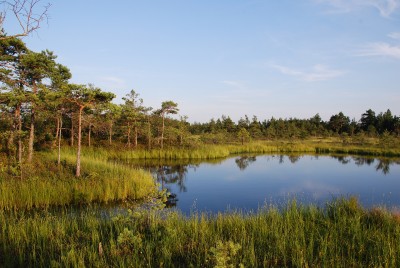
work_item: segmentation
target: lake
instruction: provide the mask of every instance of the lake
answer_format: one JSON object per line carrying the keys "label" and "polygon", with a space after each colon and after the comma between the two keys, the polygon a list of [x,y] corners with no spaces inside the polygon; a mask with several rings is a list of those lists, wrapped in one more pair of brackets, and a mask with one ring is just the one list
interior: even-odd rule
{"label": "lake", "polygon": [[311,155],[241,155],[219,160],[191,162],[186,160],[164,162],[160,161],[142,161],[134,164],[151,171],[162,188],[167,189],[171,194],[168,204],[169,207],[176,207],[187,215],[192,211],[203,211],[212,213],[223,212],[230,210],[254,211],[265,205],[283,205],[294,198],[300,203],[320,205],[337,197],[342,197],[356,196],[364,207],[369,207],[381,205],[391,208],[400,207],[400,161],[388,158],[380,159],[351,156]]}

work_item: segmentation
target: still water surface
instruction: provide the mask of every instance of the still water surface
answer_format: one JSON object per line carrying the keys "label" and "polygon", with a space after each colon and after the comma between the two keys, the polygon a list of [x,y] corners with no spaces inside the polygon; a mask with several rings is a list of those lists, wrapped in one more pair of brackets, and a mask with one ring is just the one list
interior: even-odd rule
{"label": "still water surface", "polygon": [[172,195],[168,205],[176,207],[187,215],[192,211],[204,211],[213,213],[239,209],[247,211],[256,210],[266,204],[281,205],[294,198],[299,202],[307,204],[312,203],[321,205],[335,197],[344,196],[357,196],[363,206],[368,207],[383,205],[389,208],[400,207],[400,160],[365,158],[352,156],[270,155],[259,155],[257,156],[238,156],[211,162],[204,162],[192,163],[183,161],[177,162],[140,162],[135,164],[151,171],[162,187],[167,189]]}

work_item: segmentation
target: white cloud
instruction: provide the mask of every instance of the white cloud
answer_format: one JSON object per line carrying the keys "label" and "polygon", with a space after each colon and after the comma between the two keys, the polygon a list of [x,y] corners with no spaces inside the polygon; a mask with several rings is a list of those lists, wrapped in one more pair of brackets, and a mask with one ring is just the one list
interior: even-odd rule
{"label": "white cloud", "polygon": [[400,32],[393,32],[387,35],[389,36],[389,37],[393,39],[400,40]]}
{"label": "white cloud", "polygon": [[390,57],[398,59],[400,59],[400,46],[396,46],[388,44],[388,43],[381,42],[379,43],[372,43],[366,46],[365,47],[365,48],[360,51],[359,56],[383,56]]}
{"label": "white cloud", "polygon": [[369,5],[374,7],[379,10],[380,14],[385,17],[388,17],[397,10],[400,6],[400,1],[398,0],[370,0],[368,1],[362,0],[359,2],[366,2],[365,5]]}
{"label": "white cloud", "polygon": [[230,89],[230,91],[241,92],[246,92],[249,90],[250,90],[248,86],[245,82],[234,80],[224,80],[219,83],[221,83],[228,86]]}
{"label": "white cloud", "polygon": [[116,77],[110,76],[106,76],[108,77],[101,77],[101,79],[102,81],[115,86],[118,87],[123,86],[125,85],[125,81],[123,79]]}
{"label": "white cloud", "polygon": [[293,186],[288,187],[284,187],[284,188],[280,190],[280,194],[283,195],[287,195],[287,193],[294,194],[304,194],[310,193],[313,197],[314,198],[321,198],[334,195],[337,195],[341,193],[341,189],[337,187],[326,184],[320,183],[310,180],[306,180],[300,182]]}
{"label": "white cloud", "polygon": [[319,3],[324,3],[329,5],[333,7],[335,11],[344,12],[350,12],[357,9],[361,8],[366,7],[374,8],[378,10],[381,16],[385,17],[389,17],[398,10],[400,9],[400,0],[315,0]]}
{"label": "white cloud", "polygon": [[300,78],[302,80],[309,82],[323,81],[335,78],[344,74],[344,72],[339,70],[334,70],[324,65],[318,64],[312,67],[313,68],[309,71],[299,70],[290,68],[285,66],[273,64],[269,65],[271,67],[278,70],[282,73],[288,75]]}
{"label": "white cloud", "polygon": [[243,84],[241,82],[232,80],[225,80],[220,82],[223,83],[223,84],[239,88],[242,88],[243,86]]}

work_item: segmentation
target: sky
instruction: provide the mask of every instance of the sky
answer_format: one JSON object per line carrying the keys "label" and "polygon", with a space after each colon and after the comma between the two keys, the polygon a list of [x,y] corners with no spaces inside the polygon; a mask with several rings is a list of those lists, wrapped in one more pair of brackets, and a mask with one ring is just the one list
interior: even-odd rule
{"label": "sky", "polygon": [[[225,115],[236,121],[245,115],[251,118],[254,114],[261,120],[274,118],[310,118],[318,113],[324,121],[341,111],[352,119],[358,120],[366,110],[371,109],[378,113],[390,109],[394,115],[400,115],[400,0],[185,0],[118,0],[114,1],[94,0],[41,0],[42,5],[52,3],[49,12],[50,18],[37,32],[23,39],[31,50],[38,51],[49,49],[58,56],[57,61],[70,69],[72,73],[71,83],[91,84],[117,94],[116,103],[122,103],[121,99],[133,89],[144,99],[144,105],[158,109],[163,101],[171,100],[178,103],[181,115],[188,116],[188,122],[207,122]],[[10,19],[5,23],[5,29],[8,34],[18,31],[17,24]]]}

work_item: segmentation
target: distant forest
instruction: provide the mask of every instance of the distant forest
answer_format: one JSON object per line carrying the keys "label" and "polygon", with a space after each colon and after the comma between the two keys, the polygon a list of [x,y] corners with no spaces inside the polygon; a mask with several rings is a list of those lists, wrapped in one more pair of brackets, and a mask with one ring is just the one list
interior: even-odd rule
{"label": "distant forest", "polygon": [[329,121],[323,121],[318,114],[308,119],[299,119],[295,118],[283,119],[281,118],[277,119],[273,117],[271,119],[261,121],[254,115],[250,121],[247,115],[243,117],[236,123],[231,120],[229,116],[224,116],[216,120],[212,119],[206,123],[195,123],[190,125],[190,134],[197,134],[228,133],[233,134],[243,129],[254,139],[303,139],[311,137],[348,136],[360,136],[377,137],[384,134],[396,136],[400,136],[400,117],[393,115],[390,110],[377,114],[370,109],[363,113],[358,121],[352,120],[341,112],[330,117]]}

